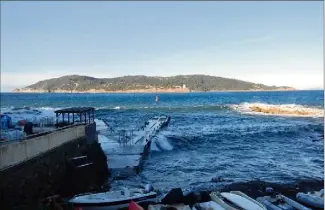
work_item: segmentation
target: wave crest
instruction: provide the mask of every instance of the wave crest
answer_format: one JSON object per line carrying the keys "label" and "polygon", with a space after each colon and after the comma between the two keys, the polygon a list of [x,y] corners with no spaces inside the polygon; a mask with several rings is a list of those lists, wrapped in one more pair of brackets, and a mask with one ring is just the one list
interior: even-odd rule
{"label": "wave crest", "polygon": [[11,117],[13,122],[15,122],[22,119],[25,119],[32,122],[34,121],[38,121],[42,118],[55,118],[55,113],[53,112],[59,108],[46,107],[42,107],[38,108],[29,107],[25,106],[26,107],[15,107],[5,108],[1,108],[1,114],[7,115]]}
{"label": "wave crest", "polygon": [[254,103],[244,103],[237,105],[233,105],[231,106],[233,109],[242,113],[253,114],[272,115],[283,116],[304,117],[323,117],[324,115],[324,110],[320,108],[316,107],[309,107],[301,105],[293,104],[284,104],[278,105],[274,104]]}

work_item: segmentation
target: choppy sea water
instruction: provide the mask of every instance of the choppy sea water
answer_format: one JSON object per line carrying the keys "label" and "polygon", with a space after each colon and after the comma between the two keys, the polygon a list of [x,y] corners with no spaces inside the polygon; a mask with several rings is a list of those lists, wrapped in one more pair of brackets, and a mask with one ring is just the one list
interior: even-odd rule
{"label": "choppy sea water", "polygon": [[[171,116],[171,121],[169,126],[159,133],[155,140],[150,156],[146,161],[140,175],[113,182],[113,186],[128,185],[136,185],[146,183],[152,183],[156,188],[167,189],[174,187],[201,189],[209,189],[225,184],[256,179],[274,182],[287,183],[303,179],[323,179],[324,175],[324,91],[289,91],[287,92],[240,92],[200,93],[114,94],[45,94],[1,93],[1,114],[7,113],[15,119],[52,116],[55,109],[74,106],[91,106],[96,108],[96,117],[109,119],[113,127],[119,128],[136,129],[147,119],[156,115],[163,114]],[[257,113],[250,110],[249,106],[257,106],[262,107],[273,106],[280,109],[303,110],[312,110],[312,115],[303,117]],[[221,177],[222,181],[215,183],[210,180],[215,177]],[[156,94],[159,98],[159,102],[155,103]]]}

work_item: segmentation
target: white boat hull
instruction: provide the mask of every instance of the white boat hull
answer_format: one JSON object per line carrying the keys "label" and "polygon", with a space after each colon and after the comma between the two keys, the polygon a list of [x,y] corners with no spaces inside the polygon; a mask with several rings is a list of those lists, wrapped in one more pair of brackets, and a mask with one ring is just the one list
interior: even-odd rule
{"label": "white boat hull", "polygon": [[225,192],[219,194],[217,193],[212,193],[210,194],[211,200],[215,202],[219,205],[226,210],[238,210],[242,209],[249,210],[267,210],[264,206],[253,199],[249,197],[243,193],[238,191],[234,191],[229,193]]}
{"label": "white boat hull", "polygon": [[[115,205],[106,205],[100,206],[93,204],[95,205],[87,205],[87,206],[79,204],[74,205],[74,207],[79,207],[80,209],[81,210],[115,210],[123,208],[127,208],[129,205],[130,201],[123,204]],[[145,201],[146,202],[150,201],[153,202],[157,202],[157,199],[147,199],[149,200],[137,201],[138,204],[140,204]]]}
{"label": "white boat hull", "polygon": [[157,194],[154,192],[144,193],[143,191],[136,189],[130,189],[132,190],[120,191],[115,191],[99,193],[89,194],[78,195],[72,198],[69,202],[76,208],[82,210],[101,210],[116,209],[128,207],[129,203],[132,201],[139,203],[147,201],[157,202]]}
{"label": "white boat hull", "polygon": [[[301,210],[311,210],[311,209],[304,206],[293,200],[286,197],[282,195],[277,195],[276,197],[266,196],[257,198],[257,201],[265,205],[267,209],[268,210],[280,210],[278,209],[285,210],[290,210],[294,208],[294,209]],[[281,200],[282,200],[282,202],[278,202]]]}
{"label": "white boat hull", "polygon": [[315,193],[313,194],[298,193],[296,196],[296,199],[300,202],[316,208],[319,208],[324,209],[324,197],[322,197],[323,195]]}

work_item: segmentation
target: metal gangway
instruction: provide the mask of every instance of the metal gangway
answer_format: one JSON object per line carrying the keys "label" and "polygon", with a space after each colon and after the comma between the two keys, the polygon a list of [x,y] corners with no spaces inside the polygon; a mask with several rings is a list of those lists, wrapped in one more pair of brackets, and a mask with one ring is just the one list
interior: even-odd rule
{"label": "metal gangway", "polygon": [[111,132],[115,132],[113,128],[109,125],[109,120],[107,119],[101,119],[105,124]]}
{"label": "metal gangway", "polygon": [[124,130],[120,130],[119,132],[118,143],[122,146],[132,145],[134,142],[133,143],[134,135],[133,130],[129,131]]}

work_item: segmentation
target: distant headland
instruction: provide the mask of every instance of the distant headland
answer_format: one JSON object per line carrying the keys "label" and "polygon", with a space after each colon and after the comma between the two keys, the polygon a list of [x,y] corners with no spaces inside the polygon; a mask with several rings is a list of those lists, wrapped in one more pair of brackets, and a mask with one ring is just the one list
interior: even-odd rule
{"label": "distant headland", "polygon": [[112,92],[121,93],[139,93],[162,92],[196,92],[219,91],[280,91],[295,90],[295,88],[284,86],[279,87],[275,86],[270,86],[234,79],[205,75],[180,75],[167,77],[149,76],[140,75],[111,78],[96,78],[87,76],[73,75],[69,75],[65,76],[41,81],[23,88],[13,90],[13,92],[40,92],[71,93],[69,92],[78,93],[114,93]]}

